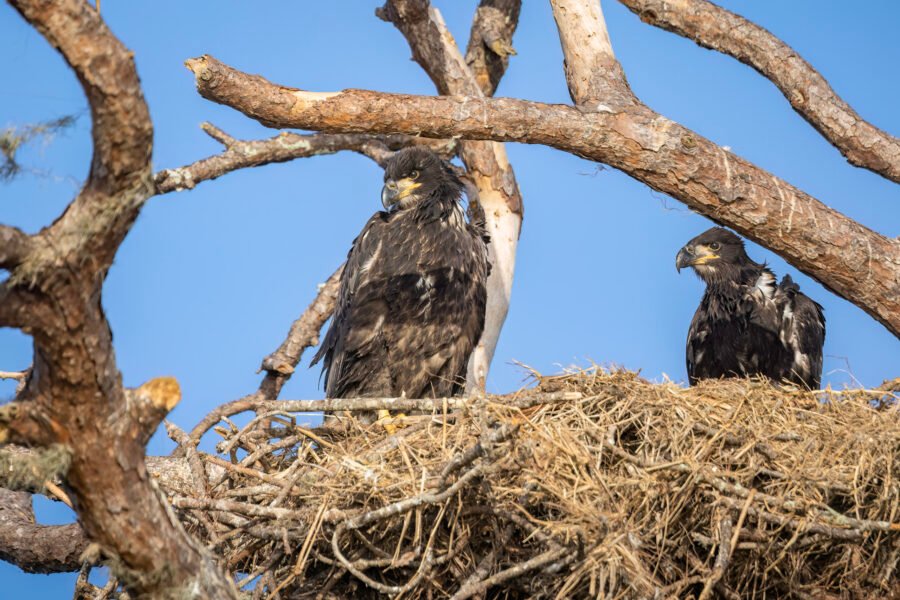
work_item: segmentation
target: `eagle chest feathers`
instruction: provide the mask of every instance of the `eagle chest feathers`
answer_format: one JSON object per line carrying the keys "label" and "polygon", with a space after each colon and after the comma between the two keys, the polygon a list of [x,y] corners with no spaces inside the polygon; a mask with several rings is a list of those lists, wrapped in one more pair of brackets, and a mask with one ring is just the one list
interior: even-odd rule
{"label": "eagle chest feathers", "polygon": [[752,261],[746,254],[742,241],[734,234],[721,228],[712,228],[687,243],[676,256],[676,268],[692,267],[707,285],[706,290],[689,328],[686,352],[686,364],[690,382],[708,378],[761,375],[777,381],[785,380],[813,389],[819,386],[822,367],[822,355],[825,336],[825,321],[821,306],[800,292],[798,287],[788,275],[778,285],[773,273],[765,265]]}
{"label": "eagle chest feathers", "polygon": [[[374,214],[352,246],[342,277],[334,319],[313,363],[323,357],[327,397],[434,397],[459,395],[464,389],[468,361],[483,331],[487,296],[486,283],[489,271],[487,244],[481,228],[467,222],[458,200],[461,184],[453,177],[459,187],[441,187],[413,205]],[[402,192],[392,191],[391,199],[402,196]]]}

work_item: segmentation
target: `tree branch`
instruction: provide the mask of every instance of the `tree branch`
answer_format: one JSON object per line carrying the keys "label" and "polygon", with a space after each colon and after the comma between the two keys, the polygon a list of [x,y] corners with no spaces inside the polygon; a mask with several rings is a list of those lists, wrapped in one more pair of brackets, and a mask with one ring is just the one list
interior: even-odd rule
{"label": "tree branch", "polygon": [[[263,359],[260,369],[267,371],[256,392],[220,406],[209,413],[191,431],[186,441],[196,447],[204,434],[223,418],[236,412],[228,412],[237,408],[237,412],[255,410],[262,403],[276,400],[283,386],[293,373],[305,349],[318,344],[318,335],[323,325],[333,313],[343,269],[343,263],[319,289],[316,297],[303,313],[292,325],[286,338],[276,350]],[[175,449],[172,455],[180,455],[182,451],[180,447]]]}
{"label": "tree branch", "polygon": [[232,107],[269,126],[337,132],[406,133],[440,138],[457,137],[543,144],[615,167],[654,189],[670,195],[722,225],[726,225],[784,257],[795,266],[841,296],[858,305],[896,335],[900,335],[900,243],[880,235],[828,207],[802,191],[693,132],[639,104],[625,109],[593,112],[521,100],[462,97],[425,97],[351,90],[334,93],[314,93],[275,85],[258,76],[246,75],[208,56],[187,61],[203,97]]}
{"label": "tree branch", "polygon": [[28,254],[31,248],[31,238],[19,229],[12,226],[4,225],[0,224],[0,268],[4,269],[11,270],[18,266],[25,258]]}
{"label": "tree branch", "polygon": [[[170,192],[191,189],[201,182],[215,179],[235,170],[321,155],[332,154],[342,151],[354,151],[369,157],[382,166],[395,150],[417,141],[407,136],[375,136],[359,134],[325,134],[307,135],[285,132],[267,140],[249,141],[236,140],[207,122],[200,126],[212,137],[223,144],[226,148],[224,152],[195,162],[183,167],[161,171],[154,176],[157,194],[165,194]],[[436,145],[434,140],[422,140],[418,143],[427,142],[431,145]]]}
{"label": "tree branch", "polygon": [[0,559],[14,564],[25,571],[33,573],[48,573],[69,572],[78,570],[82,564],[81,557],[89,544],[81,528],[77,523],[58,526],[44,526],[36,523],[31,503],[31,495],[25,492],[19,492],[0,488]]}
{"label": "tree branch", "polygon": [[110,328],[102,309],[102,284],[118,248],[154,189],[150,166],[152,127],[131,52],[114,37],[93,7],[81,0],[9,0],[11,5],[55,47],[78,76],[92,110],[94,155],[86,184],[60,218],[32,238],[33,248],[0,287],[0,299],[5,305],[0,320],[28,328],[35,342],[33,373],[15,404],[4,406],[9,438],[37,446],[61,444],[69,448],[72,462],[65,479],[85,534],[102,548],[132,595],[162,597],[189,593],[196,597],[235,598],[234,583],[219,569],[210,553],[187,534],[147,476],[144,454],[146,441],[180,396],[174,379],[156,379],[132,394],[125,394],[115,359]]}
{"label": "tree branch", "polygon": [[344,265],[342,264],[319,288],[317,296],[304,312],[292,325],[286,338],[277,350],[267,356],[262,362],[261,369],[268,372],[260,387],[260,391],[264,397],[273,400],[278,397],[282,386],[293,373],[305,349],[319,345],[319,332],[334,310]]}
{"label": "tree branch", "polygon": [[486,96],[492,96],[509,64],[509,56],[516,54],[512,44],[513,35],[517,27],[522,0],[481,0],[472,24],[465,60],[478,85]]}
{"label": "tree branch", "polygon": [[571,99],[576,105],[588,110],[607,110],[611,107],[626,107],[636,102],[627,83],[624,72],[615,57],[599,2],[586,2],[582,0],[550,0],[565,59],[565,72]]}
{"label": "tree branch", "polygon": [[[460,156],[467,169],[468,177],[477,189],[477,202],[485,216],[485,226],[491,238],[489,249],[492,268],[487,284],[488,295],[484,331],[470,359],[467,371],[467,393],[484,388],[490,365],[509,306],[513,280],[517,245],[522,222],[523,210],[521,195],[504,146],[493,142],[463,141],[460,145]],[[445,24],[441,13],[426,0],[390,0],[379,12],[380,17],[393,23],[405,35],[413,53],[413,57],[428,74],[441,94],[460,94],[478,97],[492,94],[508,60],[492,61],[493,71],[482,86],[469,68]],[[473,30],[489,15],[497,19],[498,9],[482,5],[476,15]],[[508,35],[510,45],[517,21],[504,21],[502,35]],[[517,3],[505,2],[506,17],[518,15]],[[506,38],[498,37],[494,41],[499,48],[506,42]]]}
{"label": "tree branch", "polygon": [[660,0],[619,0],[643,21],[691,40],[703,47],[729,55],[750,66],[777,86],[794,109],[844,155],[851,164],[873,171],[900,184],[900,140],[867,122],[833,90],[824,77],[799,55],[796,51],[770,32],[740,16],[705,0],[682,0],[675,2]]}
{"label": "tree branch", "polygon": [[152,144],[152,127],[148,109],[143,97],[132,54],[110,31],[94,8],[81,0],[63,0],[56,2],[41,0],[7,0],[60,53],[78,77],[90,105],[93,127],[92,134],[94,151],[87,187],[111,196],[140,183],[149,166]]}

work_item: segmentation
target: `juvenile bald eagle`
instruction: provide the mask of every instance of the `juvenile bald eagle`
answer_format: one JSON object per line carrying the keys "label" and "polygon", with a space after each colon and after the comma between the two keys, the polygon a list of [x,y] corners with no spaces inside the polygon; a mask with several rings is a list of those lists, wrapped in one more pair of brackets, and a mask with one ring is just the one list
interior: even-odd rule
{"label": "juvenile bald eagle", "polygon": [[821,306],[799,291],[799,287],[787,274],[777,286],[773,272],[763,264],[756,263],[747,256],[741,239],[726,229],[715,227],[690,240],[676,255],[676,269],[691,266],[706,285],[706,291],[694,316],[688,334],[686,352],[687,372],[692,385],[699,379],[710,378],[762,375],[776,381],[787,381],[813,389],[819,389],[822,367],[822,352],[825,336],[825,320]]}
{"label": "juvenile bald eagle", "polygon": [[[484,328],[486,301],[486,282],[489,272],[487,238],[481,226],[467,222],[460,201],[463,185],[447,164],[427,148],[413,147],[399,151],[386,163],[381,200],[385,210],[375,213],[352,244],[342,276],[333,320],[312,364],[324,359],[327,397],[440,397],[456,395],[464,391],[467,363]],[[364,415],[361,420],[371,420],[371,415]]]}

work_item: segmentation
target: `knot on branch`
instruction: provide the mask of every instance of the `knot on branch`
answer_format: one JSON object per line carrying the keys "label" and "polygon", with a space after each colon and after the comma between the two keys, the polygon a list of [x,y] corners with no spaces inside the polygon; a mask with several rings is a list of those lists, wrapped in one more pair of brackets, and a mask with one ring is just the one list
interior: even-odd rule
{"label": "knot on branch", "polygon": [[484,45],[500,58],[504,59],[511,55],[517,54],[509,38],[511,34],[510,30],[510,20],[507,12],[492,6],[479,6],[476,11],[475,23]]}
{"label": "knot on branch", "polygon": [[126,390],[126,400],[131,415],[139,430],[137,437],[145,445],[166,415],[177,405],[181,398],[180,386],[174,377],[160,377],[150,380],[134,390]]}

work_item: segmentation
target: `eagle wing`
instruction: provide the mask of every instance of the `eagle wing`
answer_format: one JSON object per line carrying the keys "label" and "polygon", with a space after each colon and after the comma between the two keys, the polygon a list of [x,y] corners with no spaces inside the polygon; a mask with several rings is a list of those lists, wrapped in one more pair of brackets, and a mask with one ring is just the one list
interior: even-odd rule
{"label": "eagle wing", "polygon": [[702,377],[701,373],[701,366],[704,355],[704,351],[702,346],[709,334],[708,326],[708,319],[702,304],[698,308],[694,315],[688,331],[686,346],[686,366],[689,382],[692,384]]}
{"label": "eagle wing", "polygon": [[783,375],[784,378],[802,384],[811,389],[818,389],[820,385],[823,357],[823,349],[826,331],[823,307],[799,291],[799,287],[789,275],[785,275],[777,289],[775,299],[780,308],[781,322],[779,333],[780,339],[791,355]]}
{"label": "eagle wing", "polygon": [[312,364],[324,359],[327,397],[357,397],[386,396],[405,393],[410,397],[454,395],[462,391],[468,358],[480,336],[484,325],[486,298],[485,282],[489,268],[486,245],[478,231],[451,225],[444,220],[418,221],[415,212],[376,213],[353,243],[342,276],[340,290],[332,323]]}
{"label": "eagle wing", "polygon": [[331,397],[344,397],[346,390],[353,389],[356,395],[365,395],[362,386],[384,389],[389,386],[389,381],[383,381],[389,375],[385,368],[382,373],[362,372],[361,367],[387,364],[386,360],[367,361],[358,359],[386,351],[382,342],[382,331],[387,311],[384,290],[378,288],[378,282],[369,280],[368,274],[379,261],[384,250],[384,229],[388,220],[388,214],[380,212],[372,216],[351,246],[341,279],[340,288],[331,324],[327,333],[311,363],[311,367],[324,358],[324,374],[326,381],[326,396]]}

